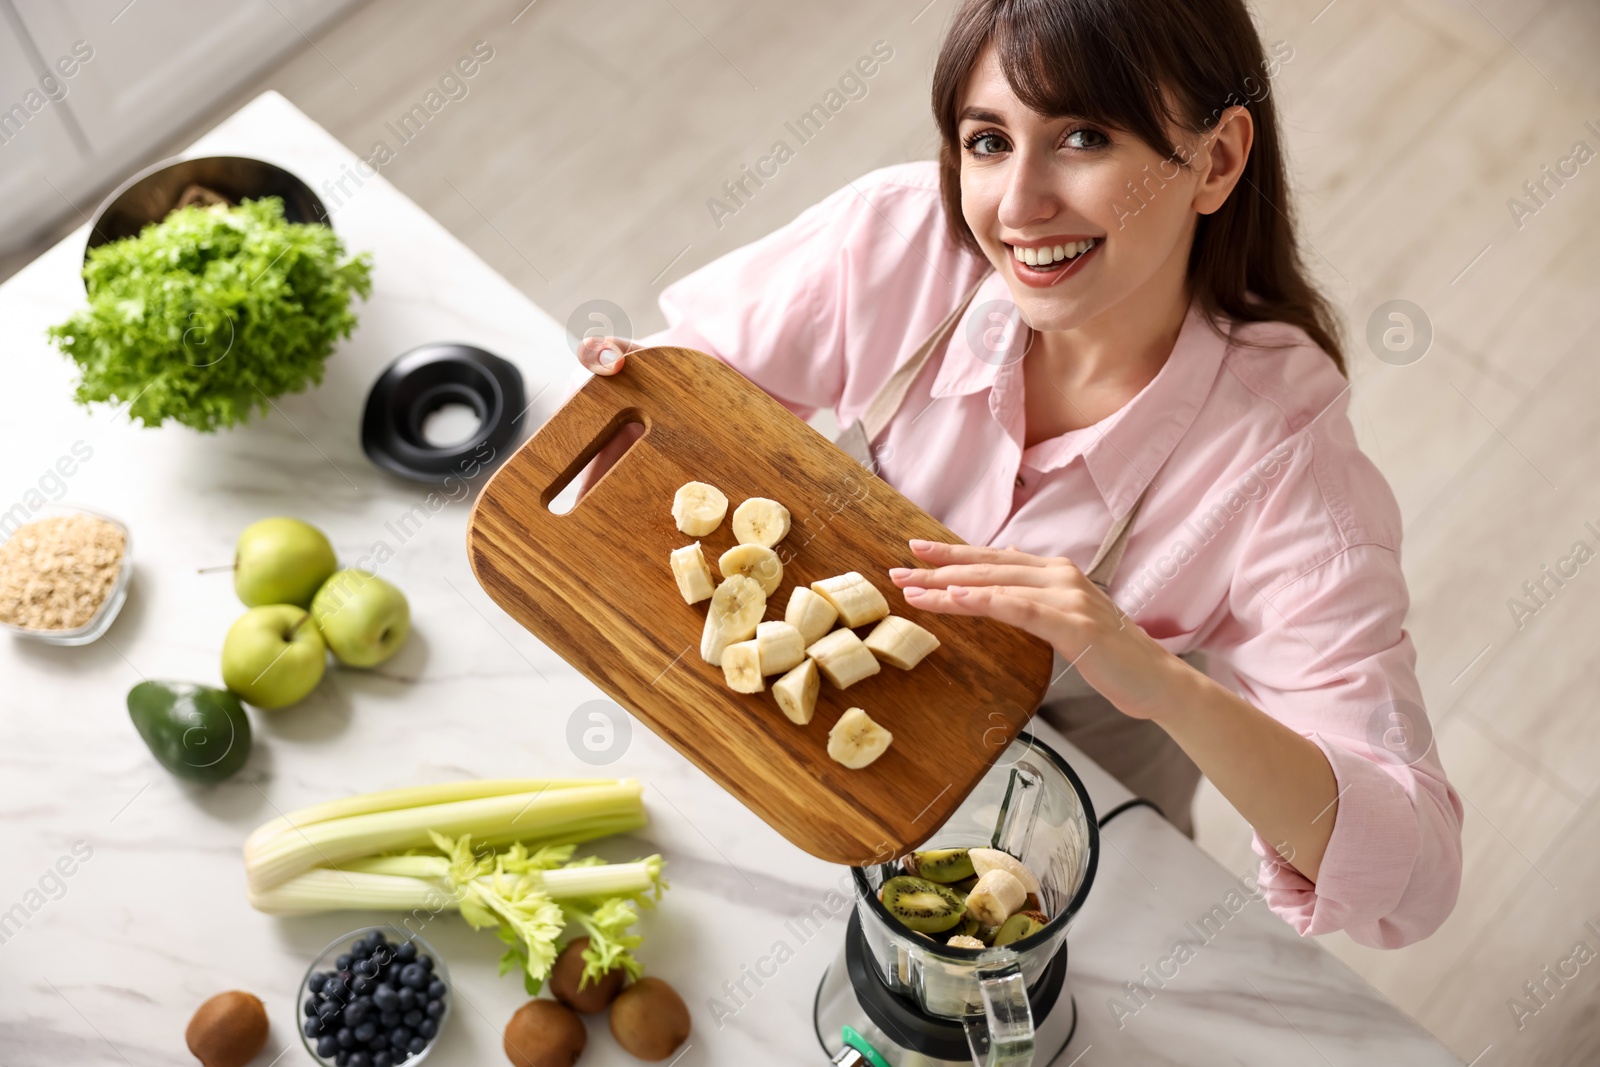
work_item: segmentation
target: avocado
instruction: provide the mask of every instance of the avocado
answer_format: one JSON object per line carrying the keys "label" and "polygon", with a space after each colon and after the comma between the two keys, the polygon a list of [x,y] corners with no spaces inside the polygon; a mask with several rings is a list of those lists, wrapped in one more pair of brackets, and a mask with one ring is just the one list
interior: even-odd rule
{"label": "avocado", "polygon": [[128,710],[137,730],[159,763],[173,774],[194,782],[219,783],[236,773],[248,760],[252,741],[250,724],[239,698],[227,690],[184,682],[142,681],[127,693]]}

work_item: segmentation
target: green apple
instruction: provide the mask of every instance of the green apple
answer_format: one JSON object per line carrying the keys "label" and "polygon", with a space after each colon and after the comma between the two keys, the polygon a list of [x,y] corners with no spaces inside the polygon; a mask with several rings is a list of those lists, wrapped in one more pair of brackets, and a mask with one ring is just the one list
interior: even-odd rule
{"label": "green apple", "polygon": [[342,663],[357,667],[375,666],[392,656],[404,642],[409,632],[409,606],[404,594],[392,584],[364,571],[348,569],[335,573],[316,593],[310,608],[314,622],[333,653]]}
{"label": "green apple", "polygon": [[223,644],[221,668],[223,681],[227,688],[252,705],[265,709],[275,709],[293,704],[307,696],[320,682],[326,666],[326,644],[304,609],[295,605],[279,604],[253,607],[233,623]]}
{"label": "green apple", "polygon": [[307,607],[318,589],[337,568],[336,556],[328,539],[319,529],[298,519],[275,516],[249,525],[238,538],[234,568],[235,589],[242,602],[249,606],[288,604]]}

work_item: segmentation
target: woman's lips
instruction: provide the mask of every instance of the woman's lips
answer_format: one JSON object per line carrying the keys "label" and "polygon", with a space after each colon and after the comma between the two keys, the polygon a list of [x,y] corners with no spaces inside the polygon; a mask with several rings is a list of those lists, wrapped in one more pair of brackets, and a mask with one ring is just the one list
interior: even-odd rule
{"label": "woman's lips", "polygon": [[1055,262],[1045,267],[1031,266],[1016,258],[1015,247],[1007,244],[1007,259],[1015,277],[1025,285],[1036,288],[1048,288],[1059,284],[1082,270],[1086,262],[1095,257],[1103,243],[1103,239],[1095,239],[1091,248],[1064,262]]}

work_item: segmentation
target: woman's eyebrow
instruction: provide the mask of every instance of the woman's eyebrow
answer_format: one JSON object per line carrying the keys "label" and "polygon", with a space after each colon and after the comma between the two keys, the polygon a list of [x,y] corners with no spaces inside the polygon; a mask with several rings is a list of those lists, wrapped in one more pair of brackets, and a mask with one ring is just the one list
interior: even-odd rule
{"label": "woman's eyebrow", "polygon": [[969,120],[1004,125],[1006,120],[998,113],[985,109],[973,107],[968,107],[959,114],[958,121],[965,121]]}

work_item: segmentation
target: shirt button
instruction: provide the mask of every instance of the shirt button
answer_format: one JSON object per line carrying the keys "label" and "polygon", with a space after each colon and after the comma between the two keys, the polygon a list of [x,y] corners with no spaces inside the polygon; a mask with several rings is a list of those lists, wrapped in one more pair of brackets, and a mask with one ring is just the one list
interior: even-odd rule
{"label": "shirt button", "polygon": [[1020,474],[1015,477],[1015,487],[1022,487],[1024,484],[1024,479]]}

